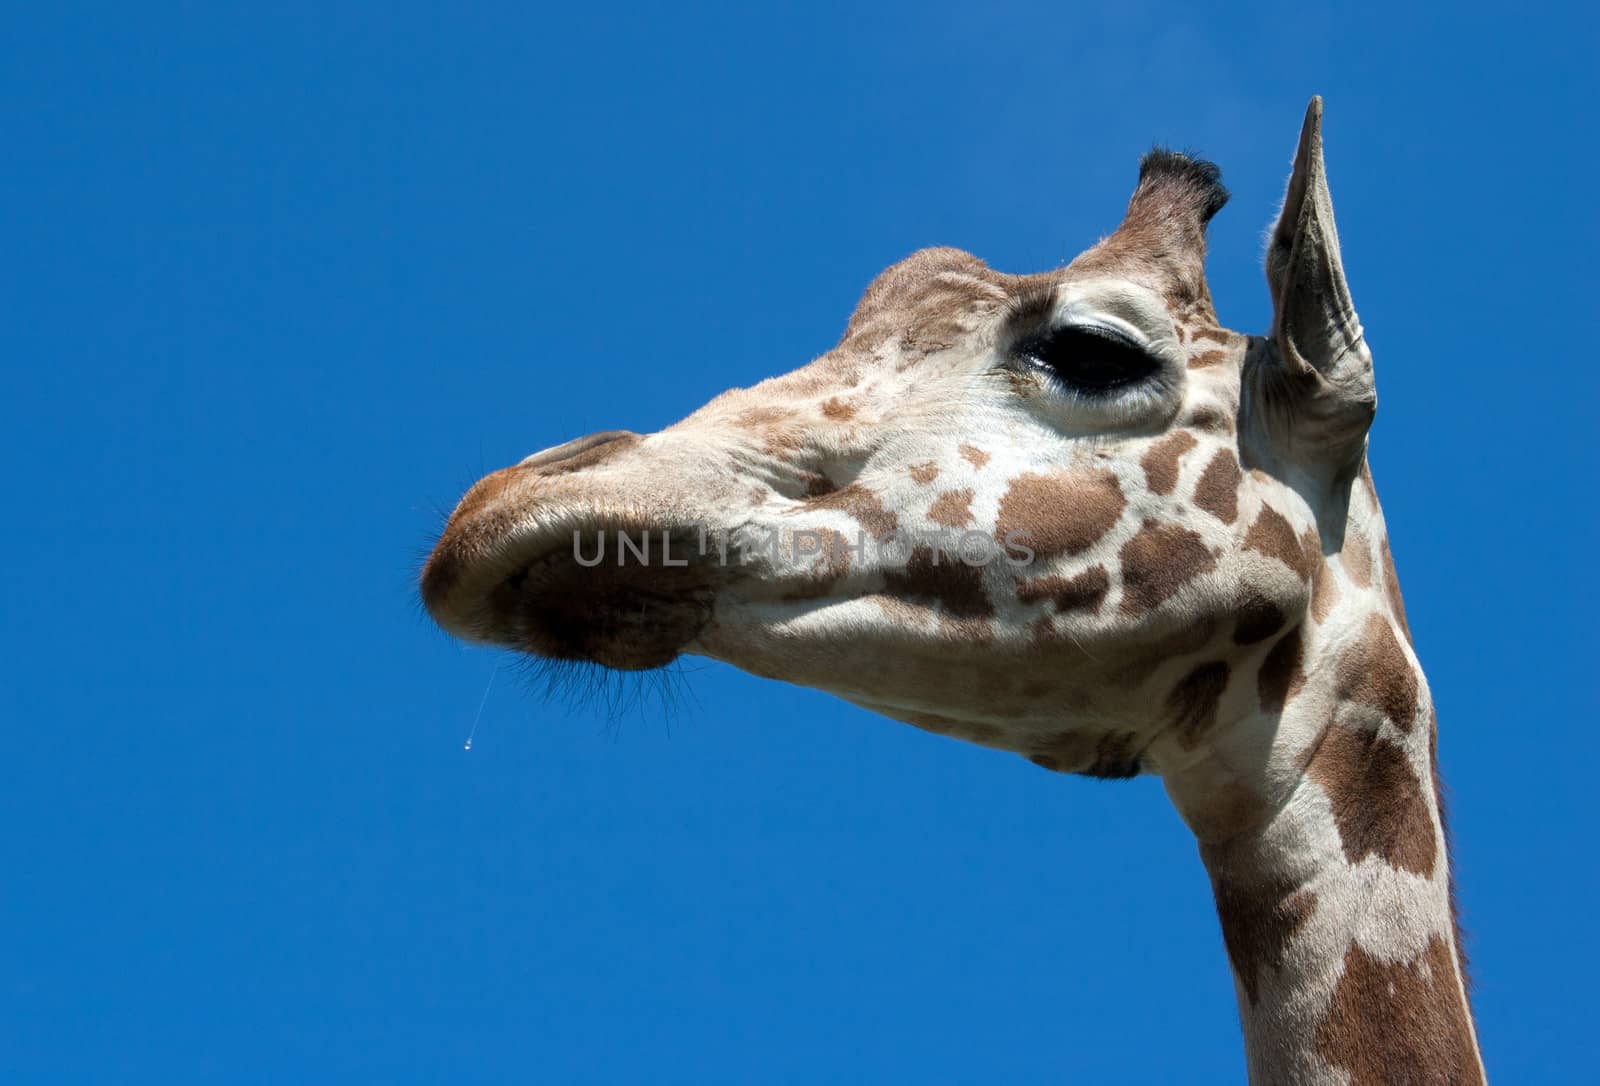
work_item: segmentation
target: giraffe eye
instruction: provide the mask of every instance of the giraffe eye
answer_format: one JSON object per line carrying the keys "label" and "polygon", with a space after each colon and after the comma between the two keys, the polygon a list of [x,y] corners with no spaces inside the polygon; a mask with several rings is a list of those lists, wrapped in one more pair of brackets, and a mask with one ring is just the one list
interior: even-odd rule
{"label": "giraffe eye", "polygon": [[1068,325],[1044,331],[1021,342],[1016,349],[1018,355],[1030,363],[1044,369],[1073,390],[1089,394],[1106,393],[1144,380],[1160,370],[1160,363],[1131,339],[1107,329],[1077,325]]}

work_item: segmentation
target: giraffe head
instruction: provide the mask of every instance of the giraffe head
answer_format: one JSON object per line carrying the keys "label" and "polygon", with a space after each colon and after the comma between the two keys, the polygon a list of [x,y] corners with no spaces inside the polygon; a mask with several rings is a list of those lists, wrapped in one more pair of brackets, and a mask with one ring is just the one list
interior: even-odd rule
{"label": "giraffe head", "polygon": [[1263,667],[1274,643],[1310,610],[1324,548],[1336,549],[1375,403],[1369,357],[1345,287],[1322,164],[1319,102],[1313,101],[1266,263],[1275,312],[1269,335],[1248,337],[1219,327],[1204,275],[1206,225],[1227,199],[1215,166],[1164,150],[1146,156],[1122,225],[1064,268],[1036,275],[1003,275],[961,250],[928,248],[887,269],[869,286],[835,349],[789,374],[721,395],[681,422],[648,436],[616,430],[556,446],[480,480],[459,503],[422,573],[423,601],[450,633],[543,656],[641,670],[693,653],[834,694],[898,720],[1024,755],[1052,769],[1119,777],[1200,757],[1217,729],[1245,713],[1225,696],[1232,672]]}

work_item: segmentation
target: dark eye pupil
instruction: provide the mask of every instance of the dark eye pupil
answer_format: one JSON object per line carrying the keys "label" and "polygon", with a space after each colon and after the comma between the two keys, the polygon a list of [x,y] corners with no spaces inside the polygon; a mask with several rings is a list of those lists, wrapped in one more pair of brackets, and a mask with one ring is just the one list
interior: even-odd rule
{"label": "dark eye pupil", "polygon": [[1158,362],[1137,346],[1112,334],[1098,330],[1071,326],[1044,332],[1025,341],[1018,346],[1018,353],[1033,363],[1049,370],[1061,381],[1081,391],[1104,392],[1145,379],[1158,370]]}

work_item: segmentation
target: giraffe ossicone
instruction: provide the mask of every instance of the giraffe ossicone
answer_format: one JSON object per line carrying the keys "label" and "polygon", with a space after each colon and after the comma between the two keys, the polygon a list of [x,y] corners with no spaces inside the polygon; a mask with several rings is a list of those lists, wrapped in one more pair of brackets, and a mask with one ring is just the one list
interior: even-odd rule
{"label": "giraffe ossicone", "polygon": [[832,693],[889,718],[1023,756],[1050,770],[1102,777],[1155,773],[1200,842],[1235,979],[1252,1082],[1469,1083],[1483,1080],[1452,907],[1449,862],[1436,779],[1434,707],[1412,647],[1365,448],[1376,402],[1371,358],[1345,280],[1323,162],[1320,100],[1312,101],[1266,261],[1274,316],[1268,335],[1244,336],[1219,326],[1204,274],[1206,225],[1228,199],[1214,165],[1163,150],[1146,155],[1122,224],[1063,268],[1035,275],[1005,275],[958,249],[925,249],[888,268],[869,285],[837,346],[799,370],[721,396],[660,433],[607,432],[557,446],[480,480],[457,506],[422,573],[422,599],[452,634],[545,657],[643,670],[691,653]]}

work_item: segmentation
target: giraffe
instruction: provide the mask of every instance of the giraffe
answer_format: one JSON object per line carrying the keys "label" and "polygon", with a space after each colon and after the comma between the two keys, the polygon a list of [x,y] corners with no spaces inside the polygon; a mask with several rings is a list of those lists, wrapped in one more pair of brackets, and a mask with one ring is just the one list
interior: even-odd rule
{"label": "giraffe", "polygon": [[1204,274],[1206,226],[1228,199],[1214,164],[1159,148],[1146,155],[1121,225],[1064,267],[1036,275],[1007,275],[954,248],[922,249],[872,281],[834,348],[796,371],[720,395],[684,420],[652,435],[609,430],[540,452],[475,483],[454,511],[420,575],[424,605],[447,632],[541,657],[636,671],[703,654],[761,676],[813,687],[921,729],[1023,756],[1052,772],[1110,778],[1155,773],[1194,836],[1211,884],[1238,1003],[1252,1083],[1463,1083],[1484,1081],[1458,934],[1437,773],[1436,714],[1411,639],[1365,448],[1376,405],[1371,355],[1346,284],[1323,160],[1320,99],[1312,99],[1265,260],[1274,317],[1267,335],[1242,335],[1220,327]]}

